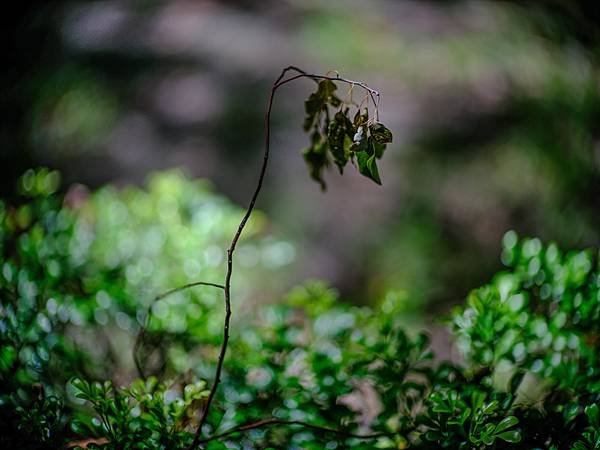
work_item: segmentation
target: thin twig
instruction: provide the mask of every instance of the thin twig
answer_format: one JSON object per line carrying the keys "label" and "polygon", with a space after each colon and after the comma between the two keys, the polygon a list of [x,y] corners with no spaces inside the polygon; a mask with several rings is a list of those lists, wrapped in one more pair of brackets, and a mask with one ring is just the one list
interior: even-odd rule
{"label": "thin twig", "polygon": [[205,443],[225,437],[236,433],[269,426],[277,425],[300,426],[324,433],[336,434],[347,438],[364,439],[375,439],[381,437],[389,436],[397,434],[397,432],[383,432],[364,435],[317,425],[306,422],[294,420],[286,420],[273,418],[269,418],[246,424],[236,426],[219,434],[214,435],[210,437],[199,440],[199,443]]}
{"label": "thin twig", "polygon": [[142,364],[138,355],[138,350],[142,343],[147,329],[149,325],[152,312],[152,306],[157,302],[175,293],[197,286],[208,286],[218,288],[224,290],[225,288],[223,285],[215,283],[201,281],[197,281],[174,288],[156,296],[148,308],[144,322],[138,332],[133,349],[133,358],[139,375],[142,379],[146,379]]}
{"label": "thin twig", "polygon": [[173,294],[193,287],[200,286],[206,286],[218,288],[224,291],[225,287],[223,285],[210,282],[198,281],[196,282],[192,282],[170,290],[163,293],[154,298],[153,302],[156,302],[164,298]]}
{"label": "thin twig", "polygon": [[[221,374],[229,340],[229,332],[231,316],[231,279],[233,272],[233,257],[237,244],[246,224],[252,213],[263,184],[268,163],[270,148],[270,117],[273,104],[274,96],[278,88],[299,78],[308,78],[317,82],[321,80],[329,80],[359,86],[369,94],[376,108],[376,119],[378,119],[378,102],[374,99],[379,97],[379,92],[369,87],[365,83],[346,79],[338,76],[334,77],[317,75],[308,73],[294,66],[288,66],[283,70],[272,86],[267,103],[267,107],[264,118],[265,135],[263,160],[256,187],[243,217],[227,251],[227,269],[224,286],[225,314],[223,329],[223,338],[216,366],[214,380],[202,412],[194,438],[187,450],[193,450],[201,441],[202,429],[207,419],[209,411],[221,380]],[[299,73],[284,80],[284,78],[290,70]]]}

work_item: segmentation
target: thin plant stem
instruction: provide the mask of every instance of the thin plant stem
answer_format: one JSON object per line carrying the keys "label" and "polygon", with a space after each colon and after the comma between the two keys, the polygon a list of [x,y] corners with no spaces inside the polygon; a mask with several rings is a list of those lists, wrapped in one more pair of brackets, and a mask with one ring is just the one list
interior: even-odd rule
{"label": "thin plant stem", "polygon": [[[336,75],[335,77],[310,74],[294,66],[285,67],[272,85],[268,99],[264,120],[264,127],[265,133],[263,161],[259,174],[256,187],[246,210],[227,250],[227,269],[224,286],[225,315],[223,329],[223,338],[216,366],[214,380],[202,412],[193,440],[187,450],[193,449],[201,443],[202,429],[207,419],[213,401],[220,383],[223,365],[227,350],[230,334],[231,306],[231,280],[233,272],[233,258],[237,244],[246,225],[255,207],[256,202],[261,191],[268,164],[270,149],[270,118],[275,94],[279,88],[295,80],[302,78],[308,78],[317,82],[321,80],[328,80],[358,86],[367,92],[375,106],[375,116],[378,121],[378,106],[379,92],[369,87],[364,82],[349,80]],[[296,74],[285,79],[286,74],[293,70]]]}
{"label": "thin plant stem", "polygon": [[299,426],[323,433],[335,434],[346,438],[363,439],[375,439],[380,437],[391,436],[397,434],[396,432],[386,432],[367,434],[363,435],[323,426],[316,425],[308,422],[293,420],[285,420],[273,418],[269,418],[233,427],[221,433],[199,440],[200,445],[201,444],[226,437],[236,433],[243,432],[254,429],[276,425],[293,426]]}

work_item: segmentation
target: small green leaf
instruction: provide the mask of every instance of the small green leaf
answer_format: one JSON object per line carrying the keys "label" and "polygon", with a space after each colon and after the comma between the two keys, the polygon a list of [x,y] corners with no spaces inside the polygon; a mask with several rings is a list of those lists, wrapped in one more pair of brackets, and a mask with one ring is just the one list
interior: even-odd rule
{"label": "small green leaf", "polygon": [[326,79],[319,82],[318,86],[317,93],[324,101],[328,101],[333,95],[337,88],[336,84],[330,80]]}
{"label": "small green leaf", "polygon": [[484,426],[484,430],[483,433],[487,435],[490,435],[494,433],[495,427],[492,423],[488,423]]}
{"label": "small green leaf", "polygon": [[340,106],[342,102],[334,93],[337,89],[337,85],[333,81],[329,80],[322,80],[318,86],[317,94],[322,100],[324,105],[330,104],[334,107]]}
{"label": "small green leaf", "polygon": [[513,430],[509,431],[506,431],[495,436],[507,442],[513,443],[517,443],[520,442],[521,438],[521,434],[519,430]]}
{"label": "small green leaf", "polygon": [[473,409],[476,410],[482,405],[484,400],[485,400],[485,393],[484,393],[480,391],[474,391],[471,396],[471,401]]}
{"label": "small green leaf", "polygon": [[384,125],[380,123],[375,123],[369,127],[371,135],[376,142],[383,144],[391,143],[393,137],[391,131]]}
{"label": "small green leaf", "polygon": [[600,417],[599,408],[597,404],[593,404],[588,406],[585,408],[585,413],[588,418],[589,422],[596,427],[600,425]]}
{"label": "small green leaf", "polygon": [[498,407],[499,406],[499,402],[495,400],[485,405],[484,406],[482,409],[482,413],[486,415],[492,414]]}
{"label": "small green leaf", "polygon": [[449,407],[442,403],[438,403],[440,404],[437,404],[432,407],[432,411],[438,413],[452,413],[452,411]]}
{"label": "small green leaf", "polygon": [[460,423],[461,425],[465,423],[466,419],[470,416],[472,411],[471,408],[468,407],[464,409],[460,415]]}
{"label": "small green leaf", "polygon": [[82,380],[78,378],[74,378],[69,382],[76,388],[83,391],[85,389],[86,385],[85,381]]}
{"label": "small green leaf", "polygon": [[370,155],[366,152],[361,151],[356,153],[357,161],[359,172],[363,175],[371,179],[378,184],[381,185],[381,181],[376,163],[375,155]]}
{"label": "small green leaf", "polygon": [[517,418],[514,416],[508,416],[503,419],[503,420],[499,422],[495,429],[495,433],[497,434],[506,430],[511,427],[515,425],[519,422]]}
{"label": "small green leaf", "polygon": [[563,412],[563,416],[567,422],[574,420],[579,414],[580,410],[579,405],[575,403],[571,404],[569,404],[565,406],[565,408]]}
{"label": "small green leaf", "polygon": [[481,436],[481,439],[485,445],[492,445],[494,442],[496,438],[496,436],[485,434]]}
{"label": "small green leaf", "polygon": [[370,151],[368,152],[375,155],[377,159],[381,159],[383,155],[386,148],[386,144],[380,143],[376,141],[373,139],[369,139]]}
{"label": "small green leaf", "polygon": [[377,166],[375,158],[376,156],[374,155],[372,156],[371,156],[367,162],[367,164],[371,173],[372,177],[372,178],[377,184],[382,185],[381,180],[379,175]]}

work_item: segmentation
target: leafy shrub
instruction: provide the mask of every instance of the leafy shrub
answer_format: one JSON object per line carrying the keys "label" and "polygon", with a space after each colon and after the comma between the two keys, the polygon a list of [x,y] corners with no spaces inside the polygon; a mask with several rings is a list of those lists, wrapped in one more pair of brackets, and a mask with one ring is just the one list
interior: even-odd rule
{"label": "leafy shrub", "polygon": [[85,381],[77,378],[72,381],[72,385],[77,391],[76,397],[89,402],[96,417],[87,423],[80,420],[72,423],[73,429],[83,433],[95,432],[103,437],[97,442],[116,443],[123,448],[153,449],[158,448],[178,448],[189,439],[189,434],[184,431],[186,425],[189,421],[188,412],[201,400],[206,397],[205,382],[201,381],[194,384],[186,384],[182,394],[173,389],[167,389],[166,383],[159,383],[156,378],[152,377],[146,380],[136,380],[129,388],[115,389],[110,381],[102,383]]}
{"label": "leafy shrub", "polygon": [[582,425],[586,423],[585,410],[590,427],[595,427],[596,434],[586,434],[589,447],[578,448],[598,448],[596,412],[600,394],[600,367],[598,338],[600,329],[600,276],[597,253],[590,250],[564,253],[554,244],[545,246],[536,238],[519,240],[514,232],[508,232],[504,238],[503,261],[511,270],[498,274],[490,284],[474,291],[469,295],[466,306],[455,313],[453,324],[459,346],[472,366],[490,370],[494,387],[498,390],[512,392],[515,396],[513,404],[523,410],[522,423],[560,448],[575,444]]}
{"label": "leafy shrub", "polygon": [[[497,275],[491,283],[470,293],[466,306],[455,312],[451,323],[466,358],[465,366],[433,361],[426,335],[409,337],[400,327],[400,307],[391,296],[377,309],[344,305],[333,290],[322,283],[311,283],[295,288],[282,302],[259,309],[232,335],[231,348],[215,408],[211,411],[205,431],[218,434],[263,421],[266,425],[239,431],[207,443],[207,448],[434,448],[561,448],[596,449],[599,435],[598,402],[597,324],[591,318],[598,316],[598,266],[590,251],[561,253],[554,243],[544,247],[537,239],[518,240],[512,231],[505,236],[503,258],[509,269]],[[81,368],[91,357],[83,348],[72,348],[71,357],[65,353],[72,341],[42,300],[28,305],[29,322],[10,316],[13,304],[7,286],[2,303],[2,333],[3,423],[18,425],[3,432],[4,443],[29,448],[56,448],[67,443],[87,442],[88,448],[185,448],[190,444],[198,410],[207,396],[206,383],[190,372],[171,370],[171,381],[138,380],[123,388],[114,389],[114,382],[87,382]],[[59,285],[42,270],[48,254],[20,259],[19,273],[46,274],[34,279],[37,287],[44,279],[44,295],[56,296]],[[54,195],[28,203],[43,211],[58,203]],[[17,356],[7,343],[15,341],[39,345]],[[39,314],[47,314],[53,329],[41,336]],[[66,258],[55,257],[62,273],[76,273]],[[65,390],[53,388],[57,379],[76,376]],[[49,342],[61,342],[46,350],[51,357],[40,358]],[[206,355],[204,364],[215,364],[215,353]],[[73,303],[81,315],[87,309],[83,303]],[[5,214],[6,223],[16,219],[15,211]],[[58,235],[71,227],[48,228]],[[75,221],[75,212],[64,208],[63,213]],[[23,357],[29,353],[38,356],[29,361]],[[54,372],[53,365],[60,365],[62,372]],[[356,435],[378,436],[363,440]]]}

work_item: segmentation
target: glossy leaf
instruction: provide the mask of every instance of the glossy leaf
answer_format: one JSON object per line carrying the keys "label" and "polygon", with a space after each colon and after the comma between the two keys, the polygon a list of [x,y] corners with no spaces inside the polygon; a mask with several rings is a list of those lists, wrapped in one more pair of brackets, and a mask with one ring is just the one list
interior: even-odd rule
{"label": "glossy leaf", "polygon": [[328,128],[328,145],[334,160],[339,169],[340,173],[343,173],[343,169],[347,163],[349,156],[345,142],[349,135],[352,135],[353,126],[345,113],[340,111],[341,112],[336,113]]}
{"label": "glossy leaf", "polygon": [[514,416],[510,416],[506,417],[496,425],[495,429],[495,433],[499,433],[504,431],[518,423],[518,419]]}
{"label": "glossy leaf", "polygon": [[382,144],[392,143],[392,134],[390,130],[386,126],[381,123],[376,123],[369,126],[371,136],[372,136],[375,142]]}
{"label": "glossy leaf", "polygon": [[361,174],[373,180],[377,184],[381,185],[381,181],[379,176],[378,169],[376,163],[375,155],[370,155],[366,152],[361,151],[356,153],[357,163],[359,171]]}
{"label": "glossy leaf", "polygon": [[514,430],[510,431],[506,431],[501,433],[497,435],[498,438],[510,443],[517,443],[521,441],[521,432],[517,430]]}

